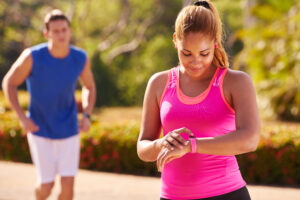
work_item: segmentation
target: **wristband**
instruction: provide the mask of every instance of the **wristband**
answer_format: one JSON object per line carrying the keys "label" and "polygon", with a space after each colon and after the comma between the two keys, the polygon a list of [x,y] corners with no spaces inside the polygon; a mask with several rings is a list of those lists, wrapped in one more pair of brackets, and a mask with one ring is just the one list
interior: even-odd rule
{"label": "wristband", "polygon": [[82,113],[82,116],[88,118],[90,121],[90,115],[87,113]]}
{"label": "wristband", "polygon": [[189,137],[191,144],[191,153],[196,153],[197,152],[197,148],[196,139],[194,136],[190,136],[190,139]]}

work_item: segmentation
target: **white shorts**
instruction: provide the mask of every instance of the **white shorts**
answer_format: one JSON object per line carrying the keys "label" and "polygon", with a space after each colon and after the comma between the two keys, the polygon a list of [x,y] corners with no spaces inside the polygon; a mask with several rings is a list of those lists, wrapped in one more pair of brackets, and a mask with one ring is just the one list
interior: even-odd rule
{"label": "white shorts", "polygon": [[34,135],[28,132],[27,137],[28,141],[32,160],[37,170],[38,184],[53,182],[57,174],[63,177],[66,176],[66,177],[75,176],[78,170],[79,165],[80,145],[80,139],[79,134],[69,137],[65,139],[51,139]]}

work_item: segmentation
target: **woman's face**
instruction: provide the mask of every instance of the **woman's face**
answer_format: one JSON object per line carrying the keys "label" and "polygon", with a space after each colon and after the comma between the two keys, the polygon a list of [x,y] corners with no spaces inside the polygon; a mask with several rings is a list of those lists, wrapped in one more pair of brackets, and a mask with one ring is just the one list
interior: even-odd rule
{"label": "woman's face", "polygon": [[210,68],[214,57],[214,40],[200,33],[195,32],[195,33],[191,32],[185,36],[181,41],[176,38],[176,34],[174,34],[174,43],[178,50],[178,55],[180,63],[182,69],[186,73],[193,78],[199,78],[203,77]]}

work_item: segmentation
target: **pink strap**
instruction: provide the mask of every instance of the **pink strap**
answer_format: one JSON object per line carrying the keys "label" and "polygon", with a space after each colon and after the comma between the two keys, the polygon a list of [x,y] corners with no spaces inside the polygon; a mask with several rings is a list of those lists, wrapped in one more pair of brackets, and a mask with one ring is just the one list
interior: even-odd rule
{"label": "pink strap", "polygon": [[191,149],[192,149],[191,153],[196,153],[197,151],[196,139],[194,138],[190,138],[191,145]]}
{"label": "pink strap", "polygon": [[219,87],[220,85],[220,84],[222,77],[223,73],[227,70],[229,69],[226,68],[217,68],[219,69],[216,77],[215,78],[213,85],[214,86],[215,86]]}

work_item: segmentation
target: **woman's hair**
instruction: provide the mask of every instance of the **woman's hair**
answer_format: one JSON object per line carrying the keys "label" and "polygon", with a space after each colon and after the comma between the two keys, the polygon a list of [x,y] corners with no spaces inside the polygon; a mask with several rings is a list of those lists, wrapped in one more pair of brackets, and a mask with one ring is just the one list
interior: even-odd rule
{"label": "woman's hair", "polygon": [[219,16],[218,12],[214,5],[208,0],[205,1],[198,1],[191,5],[187,6],[182,9],[178,15],[176,20],[175,27],[176,38],[180,40],[184,39],[187,34],[191,32],[200,32],[214,40],[217,46],[214,52],[214,57],[212,63],[217,66],[224,67],[229,67],[228,58],[224,48],[222,44],[222,23]]}
{"label": "woman's hair", "polygon": [[62,20],[66,20],[69,26],[70,26],[70,22],[66,15],[60,10],[59,9],[55,9],[53,10],[52,10],[48,13],[46,15],[44,19],[44,25],[47,31],[48,29],[49,31],[49,24],[51,21]]}

